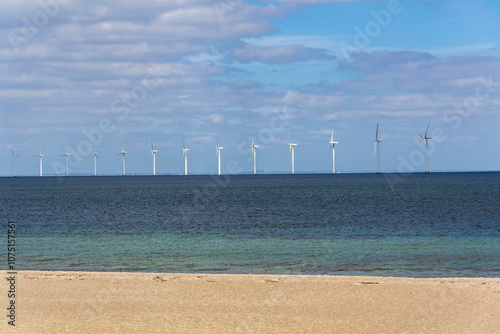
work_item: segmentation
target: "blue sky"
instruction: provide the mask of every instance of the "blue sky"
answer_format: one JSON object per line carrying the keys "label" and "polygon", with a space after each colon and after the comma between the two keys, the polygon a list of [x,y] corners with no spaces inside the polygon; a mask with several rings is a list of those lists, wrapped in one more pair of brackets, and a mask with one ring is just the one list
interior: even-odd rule
{"label": "blue sky", "polygon": [[189,172],[195,174],[216,173],[216,142],[222,144],[222,172],[251,172],[253,167],[250,144],[254,137],[259,146],[257,155],[259,171],[290,172],[291,160],[288,144],[292,133],[297,146],[295,171],[331,171],[330,131],[334,131],[338,172],[372,172],[377,169],[373,151],[376,123],[380,124],[381,171],[424,171],[425,165],[422,135],[430,120],[430,171],[476,171],[500,169],[500,22],[500,3],[493,1],[344,1],[298,0],[276,1],[211,0],[91,1],[52,0],[40,1],[27,0],[0,4],[0,67],[3,75],[0,79],[0,176],[13,175],[11,149],[20,154],[17,160],[18,175],[36,175],[38,171],[38,154],[43,145],[44,174],[61,174],[65,163],[66,146],[71,146],[70,173],[75,174],[93,173],[92,146],[96,141],[99,174],[121,174],[121,159],[118,155],[126,139],[127,173],[152,173],[151,140],[157,148],[157,173],[174,174],[183,172],[182,138],[189,147]]}

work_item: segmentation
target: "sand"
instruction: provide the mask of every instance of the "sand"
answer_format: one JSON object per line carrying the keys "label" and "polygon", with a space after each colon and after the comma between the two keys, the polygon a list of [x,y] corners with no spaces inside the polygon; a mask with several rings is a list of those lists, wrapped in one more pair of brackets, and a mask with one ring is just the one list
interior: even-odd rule
{"label": "sand", "polygon": [[[19,271],[16,282],[16,329],[7,324],[8,291],[9,285],[5,278],[0,286],[2,315],[0,333],[262,333],[500,333],[500,278],[408,278],[336,276],[240,275],[69,272]],[[3,278],[8,277],[6,270],[0,272]]]}

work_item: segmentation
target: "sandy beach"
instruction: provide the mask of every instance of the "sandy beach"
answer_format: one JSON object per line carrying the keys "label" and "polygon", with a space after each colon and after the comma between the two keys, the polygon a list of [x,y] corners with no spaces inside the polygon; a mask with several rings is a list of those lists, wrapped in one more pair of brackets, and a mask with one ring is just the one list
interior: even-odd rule
{"label": "sandy beach", "polygon": [[[34,333],[284,333],[500,333],[500,278],[400,278],[380,277],[257,275],[134,273],[64,272],[19,271],[16,278],[16,329],[8,325],[6,315],[2,317],[1,332]],[[5,314],[8,305],[9,275],[2,270],[2,308]]]}

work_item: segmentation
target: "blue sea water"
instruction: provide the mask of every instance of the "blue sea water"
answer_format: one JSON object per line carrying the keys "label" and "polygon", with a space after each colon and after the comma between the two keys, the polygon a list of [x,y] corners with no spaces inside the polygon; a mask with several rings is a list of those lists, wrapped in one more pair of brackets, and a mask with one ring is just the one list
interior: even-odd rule
{"label": "blue sea water", "polygon": [[208,176],[175,176],[0,178],[0,216],[3,220],[1,232],[7,237],[7,220],[15,220],[17,224],[17,269],[46,270],[236,273],[368,275],[426,277],[473,276],[500,277],[500,173],[434,173],[429,175],[419,174],[266,175]]}

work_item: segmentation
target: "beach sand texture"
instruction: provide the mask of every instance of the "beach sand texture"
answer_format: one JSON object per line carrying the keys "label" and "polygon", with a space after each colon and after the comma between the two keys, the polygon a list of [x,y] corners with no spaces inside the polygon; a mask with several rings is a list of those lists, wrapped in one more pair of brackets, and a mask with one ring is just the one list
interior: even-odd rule
{"label": "beach sand texture", "polygon": [[[0,327],[2,333],[239,333],[500,333],[500,278],[405,278],[350,276],[258,275],[136,273],[68,272],[19,271],[16,280],[16,327],[9,326],[5,314]],[[6,271],[1,271],[2,309],[6,315],[8,283]]]}

